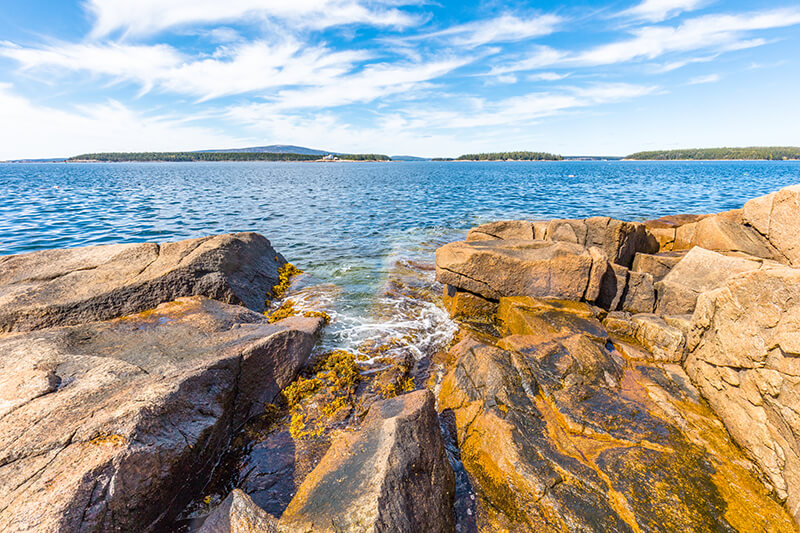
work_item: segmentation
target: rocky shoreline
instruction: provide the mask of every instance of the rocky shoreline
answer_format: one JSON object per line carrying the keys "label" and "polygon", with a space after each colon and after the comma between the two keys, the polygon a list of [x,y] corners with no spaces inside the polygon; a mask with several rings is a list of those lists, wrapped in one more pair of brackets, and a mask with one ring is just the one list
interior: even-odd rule
{"label": "rocky shoreline", "polygon": [[[678,215],[645,222],[626,222],[599,216],[583,220],[503,221],[472,228],[465,241],[443,245],[436,253],[436,277],[445,288],[441,302],[459,326],[448,350],[424,358],[396,357],[398,341],[371,347],[368,362],[346,352],[316,353],[313,348],[327,317],[275,305],[296,271],[260,234],[240,233],[162,244],[109,245],[0,257],[0,530],[6,531],[403,532],[554,531],[800,531],[800,418],[795,407],[800,387],[800,185],[749,201],[742,209],[711,215]],[[395,285],[388,289],[439,301],[419,288]]]}

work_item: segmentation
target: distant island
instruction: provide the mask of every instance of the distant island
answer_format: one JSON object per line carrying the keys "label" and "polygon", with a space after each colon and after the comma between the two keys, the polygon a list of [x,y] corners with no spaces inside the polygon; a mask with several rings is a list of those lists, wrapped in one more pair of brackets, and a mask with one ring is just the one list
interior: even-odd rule
{"label": "distant island", "polygon": [[512,152],[496,152],[488,153],[466,154],[460,156],[456,158],[434,158],[433,161],[520,161],[560,161],[564,159],[562,156],[544,152],[514,151]]}
{"label": "distant island", "polygon": [[625,158],[631,160],[795,160],[800,159],[800,147],[754,147],[732,148],[723,148],[689,149],[638,152],[630,155]]}
{"label": "distant island", "polygon": [[265,152],[212,152],[115,152],[83,154],[68,158],[66,162],[192,162],[213,161],[224,162],[247,161],[352,161],[391,161],[388,156],[380,154],[330,154],[323,156],[316,154],[281,153]]}

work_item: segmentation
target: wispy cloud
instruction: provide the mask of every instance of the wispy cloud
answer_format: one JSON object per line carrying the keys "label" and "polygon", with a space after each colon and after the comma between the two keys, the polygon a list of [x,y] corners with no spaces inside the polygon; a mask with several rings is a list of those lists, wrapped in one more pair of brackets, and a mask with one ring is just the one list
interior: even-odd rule
{"label": "wispy cloud", "polygon": [[12,85],[0,83],[0,123],[14,126],[0,128],[0,159],[51,156],[67,156],[90,151],[131,151],[192,150],[204,147],[235,146],[247,143],[248,139],[229,135],[193,123],[178,115],[154,114],[136,111],[117,101],[111,100],[95,105],[78,106],[70,110],[38,105],[15,92]]}
{"label": "wispy cloud", "polygon": [[87,0],[85,5],[94,18],[93,37],[103,37],[118,31],[127,36],[151,35],[173,27],[240,21],[275,20],[290,22],[293,27],[322,28],[344,25],[361,24],[380,27],[406,27],[419,22],[419,18],[399,10],[398,6],[418,4],[418,0],[230,0],[222,2],[218,0]]}
{"label": "wispy cloud", "polygon": [[651,22],[660,22],[673,17],[683,12],[695,10],[708,4],[709,0],[645,0],[637,5],[620,13],[620,16],[626,16]]}
{"label": "wispy cloud", "polygon": [[707,15],[690,19],[677,26],[661,25],[646,26],[630,30],[631,38],[595,47],[581,52],[566,52],[547,47],[537,47],[528,58],[492,68],[491,75],[556,66],[601,66],[640,60],[653,60],[670,53],[712,50],[718,53],[763,45],[768,41],[761,39],[747,39],[747,33],[756,31],[791,26],[800,24],[800,9],[779,9],[735,15],[721,14]]}
{"label": "wispy cloud", "polygon": [[410,40],[418,40],[440,38],[446,38],[452,45],[466,47],[474,47],[490,43],[515,42],[529,39],[554,33],[565,21],[562,17],[551,14],[547,14],[531,16],[521,16],[506,14],[495,18],[480,20],[455,26],[436,32],[411,37]]}
{"label": "wispy cloud", "polygon": [[98,75],[110,76],[116,81],[129,81],[139,84],[144,93],[157,87],[170,92],[193,96],[203,100],[224,96],[293,85],[326,85],[354,68],[355,64],[368,58],[369,54],[364,51],[333,51],[323,47],[308,47],[297,41],[289,40],[276,44],[258,41],[220,47],[209,57],[191,58],[166,45],[129,45],[117,43],[73,44],[64,43],[37,49],[0,44],[0,55],[15,59],[26,70],[46,68],[67,71],[88,71]]}
{"label": "wispy cloud", "polygon": [[405,64],[382,64],[370,65],[357,73],[332,79],[327,83],[313,87],[281,91],[269,99],[269,103],[257,103],[250,105],[250,109],[259,109],[263,111],[278,112],[288,110],[331,108],[356,103],[370,102],[383,97],[405,93],[421,86],[470,62],[471,58],[451,58],[433,62]]}
{"label": "wispy cloud", "polygon": [[692,78],[688,83],[690,85],[704,84],[713,83],[720,81],[721,77],[717,74],[709,74],[711,75],[700,76]]}

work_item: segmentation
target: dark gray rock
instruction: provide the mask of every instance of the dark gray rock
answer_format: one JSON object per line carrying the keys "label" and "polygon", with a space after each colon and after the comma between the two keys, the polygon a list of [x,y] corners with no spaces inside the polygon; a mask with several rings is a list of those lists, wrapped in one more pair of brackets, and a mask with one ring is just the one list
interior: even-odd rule
{"label": "dark gray rock", "polygon": [[272,247],[267,239],[257,233],[235,233],[162,244],[149,243],[112,245],[44,251],[0,257],[0,332],[23,331],[109,319],[154,308],[158,305],[184,296],[201,295],[227,303],[243,305],[257,312],[264,311],[265,300],[271,296],[271,288],[279,281],[278,269],[285,261]]}
{"label": "dark gray rock", "polygon": [[153,310],[104,322],[0,336],[0,493],[0,531],[74,532],[147,531],[171,521],[202,487],[235,430],[291,382],[308,357],[323,322],[318,318],[292,318],[270,325],[264,316],[242,308],[198,297],[188,297],[162,305]]}

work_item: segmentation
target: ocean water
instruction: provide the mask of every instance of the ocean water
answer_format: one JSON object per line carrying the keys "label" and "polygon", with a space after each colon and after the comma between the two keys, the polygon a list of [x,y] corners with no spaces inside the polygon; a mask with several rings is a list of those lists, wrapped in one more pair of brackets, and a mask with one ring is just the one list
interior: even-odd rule
{"label": "ocean water", "polygon": [[497,219],[541,219],[606,215],[636,221],[668,214],[716,212],[741,207],[746,200],[800,182],[800,162],[506,162],[286,163],[251,162],[245,163],[25,164],[0,164],[0,255],[48,249],[120,242],[167,241],[235,231],[256,231],[268,237],[279,252],[305,272],[289,296],[299,308],[327,310],[335,318],[322,344],[325,349],[337,347],[368,352],[378,344],[392,351],[410,351],[418,357],[439,348],[451,337],[454,326],[436,305],[437,287],[433,280],[433,254],[437,246],[462,238],[469,227]]}

